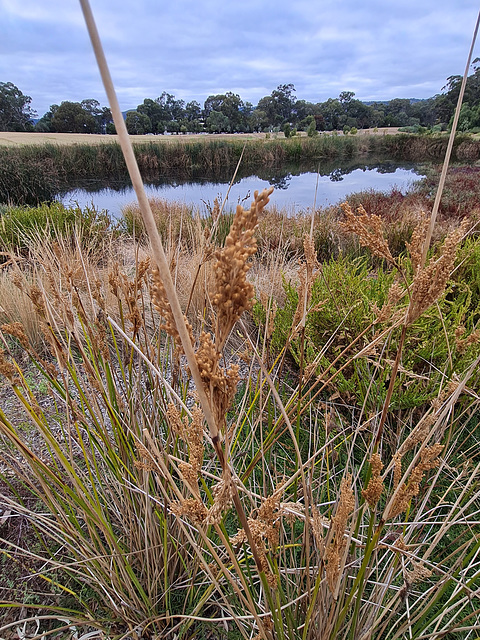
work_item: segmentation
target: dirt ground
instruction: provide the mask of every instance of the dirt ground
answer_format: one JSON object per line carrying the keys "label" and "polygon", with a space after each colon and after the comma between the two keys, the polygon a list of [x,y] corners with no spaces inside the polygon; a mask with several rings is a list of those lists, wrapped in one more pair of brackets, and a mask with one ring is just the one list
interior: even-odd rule
{"label": "dirt ground", "polygon": [[[14,132],[0,132],[0,145],[16,146],[27,145],[56,144],[103,144],[117,141],[117,135],[58,133]],[[137,143],[149,143],[154,142],[166,143],[204,139],[208,140],[215,139],[227,140],[244,139],[265,139],[265,133],[257,133],[241,134],[196,134],[174,135],[131,135],[131,141]],[[393,134],[397,133],[398,128],[381,128],[376,131],[372,129],[359,130],[357,135],[374,135]],[[284,138],[283,133],[273,133],[271,138]],[[306,132],[298,132],[302,136],[306,136]]]}

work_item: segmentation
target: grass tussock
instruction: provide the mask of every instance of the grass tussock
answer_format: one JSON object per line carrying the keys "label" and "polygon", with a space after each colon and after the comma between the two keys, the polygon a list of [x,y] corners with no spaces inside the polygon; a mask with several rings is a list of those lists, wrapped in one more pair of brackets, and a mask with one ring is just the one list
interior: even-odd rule
{"label": "grass tussock", "polygon": [[[154,263],[134,206],[126,212],[128,230],[136,239],[101,225],[84,232],[76,220],[65,229],[46,219],[30,228],[26,223],[7,238],[0,282],[0,393],[6,400],[0,409],[0,548],[4,580],[0,589],[0,629],[7,634],[23,615],[38,623],[35,633],[56,635],[73,628],[89,637],[178,637],[338,639],[470,638],[480,626],[478,511],[480,507],[480,462],[478,452],[480,245],[471,213],[441,227],[425,265],[421,258],[428,220],[412,202],[364,195],[364,209],[356,201],[307,216],[289,217],[268,203],[269,193],[263,191],[248,208],[225,211],[215,202],[203,218],[185,207],[157,201],[152,204],[187,325],[188,334],[215,429],[207,425],[159,268]],[[28,580],[28,596],[19,586]]]}

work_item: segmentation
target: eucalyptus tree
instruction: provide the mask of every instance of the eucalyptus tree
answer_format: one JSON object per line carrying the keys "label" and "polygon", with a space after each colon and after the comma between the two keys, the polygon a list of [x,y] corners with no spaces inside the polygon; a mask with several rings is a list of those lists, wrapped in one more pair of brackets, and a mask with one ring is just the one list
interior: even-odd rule
{"label": "eucalyptus tree", "polygon": [[0,82],[0,131],[24,131],[33,130],[33,124],[32,120],[36,116],[36,112],[30,106],[32,100],[30,96],[24,95],[20,89],[10,82]]}

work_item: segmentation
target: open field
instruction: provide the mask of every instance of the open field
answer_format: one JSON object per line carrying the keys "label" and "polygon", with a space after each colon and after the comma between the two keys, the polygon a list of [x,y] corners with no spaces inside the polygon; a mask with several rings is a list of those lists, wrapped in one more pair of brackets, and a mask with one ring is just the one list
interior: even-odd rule
{"label": "open field", "polygon": [[[102,144],[114,142],[119,142],[116,135],[57,133],[7,132],[0,132],[0,145],[18,146],[27,145],[57,144],[61,145],[82,144]],[[265,139],[266,133],[255,133],[241,134],[196,134],[174,135],[130,135],[131,140],[135,143],[170,142],[208,140],[260,140]],[[375,135],[394,134],[398,133],[398,128],[383,128],[374,133],[374,129],[359,130],[357,135]],[[284,138],[283,133],[271,134],[273,138]],[[307,135],[303,132],[298,132],[302,138]],[[332,133],[327,131],[326,136]],[[338,135],[344,135],[340,131]]]}

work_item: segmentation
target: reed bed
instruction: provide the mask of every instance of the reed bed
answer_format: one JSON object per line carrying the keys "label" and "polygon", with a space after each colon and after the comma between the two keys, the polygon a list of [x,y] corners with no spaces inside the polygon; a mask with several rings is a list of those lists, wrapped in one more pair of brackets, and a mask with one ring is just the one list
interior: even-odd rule
{"label": "reed bed", "polygon": [[[259,169],[282,167],[289,163],[326,162],[336,159],[362,158],[370,155],[408,161],[438,161],[444,156],[448,138],[444,135],[421,136],[405,134],[398,135],[344,136],[324,134],[314,138],[298,137],[287,139],[218,140],[205,137],[198,141],[175,141],[168,144],[160,142],[148,142],[135,145],[135,155],[143,177],[147,182],[161,176],[188,177],[200,172],[203,176],[229,179],[242,155],[242,168],[251,172]],[[120,146],[116,143],[62,145],[56,144],[28,145],[17,147],[0,147],[0,202],[6,203],[34,205],[54,198],[56,194],[71,187],[72,182],[93,178],[125,181],[129,177]],[[479,141],[467,135],[456,135],[453,151],[453,159],[471,163],[480,157]]]}
{"label": "reed bed", "polygon": [[[264,193],[252,208],[222,213],[218,202],[204,219],[181,208],[152,202],[182,306],[189,319],[192,346],[219,431],[217,447],[209,435],[160,280],[141,232],[134,243],[115,232],[101,245],[62,229],[30,239],[28,255],[18,250],[2,270],[2,301],[16,291],[23,302],[1,306],[1,370],[15,405],[0,412],[3,571],[13,576],[11,587],[3,586],[3,634],[16,627],[23,606],[28,610],[26,627],[41,635],[75,627],[79,636],[119,638],[131,633],[147,637],[191,637],[199,634],[230,638],[341,638],[468,637],[479,627],[477,537],[480,491],[477,429],[480,296],[477,279],[479,245],[471,217],[438,240],[425,268],[419,265],[419,251],[426,226],[424,217],[412,215],[409,250],[394,254],[382,219],[345,205],[342,214],[333,209],[327,222],[317,213],[310,237],[308,216],[294,220],[267,204]],[[320,261],[326,245],[311,245],[327,229],[345,242]],[[235,491],[245,516],[243,522],[234,503]]]}

